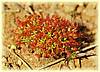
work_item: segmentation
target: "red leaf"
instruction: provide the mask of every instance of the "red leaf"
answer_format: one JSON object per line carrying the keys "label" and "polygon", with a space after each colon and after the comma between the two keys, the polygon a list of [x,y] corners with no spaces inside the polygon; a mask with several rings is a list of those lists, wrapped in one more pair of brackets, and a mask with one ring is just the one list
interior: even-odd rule
{"label": "red leaf", "polygon": [[34,58],[37,59],[38,59],[42,56],[39,54],[34,54]]}
{"label": "red leaf", "polygon": [[75,47],[74,46],[73,51],[77,51],[79,49]]}

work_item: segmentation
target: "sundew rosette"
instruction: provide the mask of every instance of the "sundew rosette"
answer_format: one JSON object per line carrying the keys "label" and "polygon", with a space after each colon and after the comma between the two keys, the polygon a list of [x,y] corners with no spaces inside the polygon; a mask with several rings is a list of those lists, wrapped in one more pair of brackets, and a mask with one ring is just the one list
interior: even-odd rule
{"label": "sundew rosette", "polygon": [[15,45],[18,47],[23,47],[20,45],[23,45],[27,47],[32,48],[33,51],[35,56],[38,58],[42,58],[41,57],[45,58],[49,58],[51,57],[57,59],[63,57],[64,57],[69,60],[75,59],[76,57],[76,51],[79,51],[83,41],[87,41],[88,42],[90,38],[89,39],[89,35],[85,33],[85,32],[81,30],[81,26],[77,23],[76,22],[72,22],[58,15],[54,15],[50,16],[48,15],[44,17],[41,15],[35,13],[34,15],[31,15],[24,19],[25,20],[21,20],[18,18],[16,18],[16,21],[17,27],[14,32],[15,32],[15,38],[14,36],[15,41]]}

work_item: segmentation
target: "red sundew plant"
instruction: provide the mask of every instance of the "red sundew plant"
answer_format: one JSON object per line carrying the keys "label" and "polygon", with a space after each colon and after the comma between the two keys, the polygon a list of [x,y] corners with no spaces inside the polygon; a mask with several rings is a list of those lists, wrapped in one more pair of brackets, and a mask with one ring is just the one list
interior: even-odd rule
{"label": "red sundew plant", "polygon": [[64,57],[70,60],[70,59],[74,59],[76,56],[76,51],[78,51],[81,44],[81,41],[76,40],[78,39],[82,39],[83,36],[84,38],[84,33],[80,31],[80,25],[74,22],[70,22],[70,21],[57,15],[48,16],[44,17],[40,15],[36,14],[28,16],[26,19],[25,19],[21,21],[21,20],[18,19],[20,18],[16,18],[17,29],[16,27],[15,32],[15,41],[16,46],[21,47],[22,44],[30,48],[34,51],[35,56],[39,58],[42,57],[47,58],[51,57],[56,58]]}

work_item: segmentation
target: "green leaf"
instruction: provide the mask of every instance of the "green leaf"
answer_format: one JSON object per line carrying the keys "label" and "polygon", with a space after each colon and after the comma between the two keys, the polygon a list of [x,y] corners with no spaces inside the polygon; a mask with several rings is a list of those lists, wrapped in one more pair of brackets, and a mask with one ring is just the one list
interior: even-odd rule
{"label": "green leaf", "polygon": [[71,50],[71,48],[66,46],[65,49],[67,50]]}
{"label": "green leaf", "polygon": [[33,31],[34,32],[30,33],[34,35],[37,34],[37,31]]}
{"label": "green leaf", "polygon": [[49,32],[47,33],[48,37],[51,37],[51,32]]}
{"label": "green leaf", "polygon": [[69,61],[73,60],[73,58],[71,57],[69,57],[68,60]]}
{"label": "green leaf", "polygon": [[18,26],[18,32],[20,35],[23,31],[23,29],[20,29]]}
{"label": "green leaf", "polygon": [[67,38],[63,38],[60,40],[64,42],[68,41]]}
{"label": "green leaf", "polygon": [[20,29],[19,32],[20,34],[24,31]]}
{"label": "green leaf", "polygon": [[75,58],[76,54],[76,52],[73,52],[71,55],[72,58]]}
{"label": "green leaf", "polygon": [[56,44],[54,43],[52,43],[51,48],[55,48],[56,46]]}
{"label": "green leaf", "polygon": [[36,26],[39,24],[35,21],[33,21],[33,25]]}
{"label": "green leaf", "polygon": [[46,38],[42,38],[44,39],[40,39],[40,43],[44,43],[46,40]]}
{"label": "green leaf", "polygon": [[36,48],[35,51],[35,53],[40,54],[42,54],[43,53],[40,48]]}
{"label": "green leaf", "polygon": [[25,39],[20,40],[23,42],[30,42],[31,40],[27,38]]}
{"label": "green leaf", "polygon": [[78,51],[81,51],[81,49],[82,48],[78,47]]}
{"label": "green leaf", "polygon": [[45,23],[44,26],[45,27],[48,25]]}
{"label": "green leaf", "polygon": [[73,52],[69,58],[68,57],[68,61],[72,61],[75,57],[76,56],[76,52]]}

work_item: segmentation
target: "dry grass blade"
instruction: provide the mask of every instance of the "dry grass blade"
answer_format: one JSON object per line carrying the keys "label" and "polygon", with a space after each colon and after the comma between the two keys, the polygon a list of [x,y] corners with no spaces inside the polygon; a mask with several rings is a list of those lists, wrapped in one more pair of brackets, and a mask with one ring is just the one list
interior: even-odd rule
{"label": "dry grass blade", "polygon": [[22,58],[17,54],[13,51],[15,50],[7,49],[6,47],[6,51],[7,50],[16,57],[21,61],[23,62],[23,63],[28,69],[32,69],[32,67]]}
{"label": "dry grass blade", "polygon": [[78,51],[75,53],[79,54],[77,53],[88,50],[93,48],[97,46],[97,44],[92,44],[94,45],[91,45],[82,49],[80,50],[82,51]]}
{"label": "dry grass blade", "polygon": [[90,46],[82,49],[82,51],[84,51],[92,48],[97,46],[97,44],[93,44],[95,45],[90,45]]}
{"label": "dry grass blade", "polygon": [[34,10],[32,6],[32,4],[30,4],[23,6],[19,4],[16,5],[18,6],[23,10],[27,12],[29,14],[34,14]]}
{"label": "dry grass blade", "polygon": [[82,58],[91,56],[95,56],[97,54],[93,53],[89,54],[83,53],[81,53],[77,55],[77,58]]}
{"label": "dry grass blade", "polygon": [[17,54],[16,53],[14,54],[18,57],[17,58],[21,60],[25,66],[29,69],[33,69],[26,61]]}
{"label": "dry grass blade", "polygon": [[5,10],[5,12],[15,12],[13,13],[17,12],[20,12],[20,10],[16,9],[18,10]]}
{"label": "dry grass blade", "polygon": [[33,10],[33,5],[31,3],[28,7],[29,12],[32,14],[36,13],[35,12],[34,8]]}
{"label": "dry grass blade", "polygon": [[65,60],[65,58],[61,58],[57,60],[46,65],[46,66],[39,68],[39,70],[43,69],[55,64],[60,62],[61,61]]}

